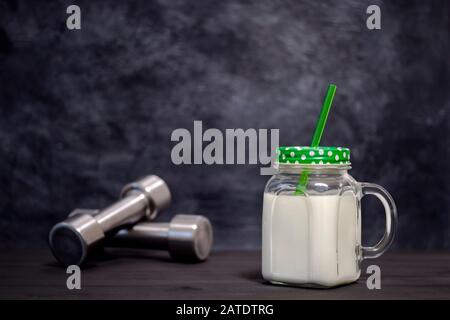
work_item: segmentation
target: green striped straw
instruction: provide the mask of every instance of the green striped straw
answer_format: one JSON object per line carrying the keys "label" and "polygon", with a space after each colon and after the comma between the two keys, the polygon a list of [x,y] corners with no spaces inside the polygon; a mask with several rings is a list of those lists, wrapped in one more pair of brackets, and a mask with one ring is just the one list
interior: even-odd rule
{"label": "green striped straw", "polygon": [[[311,144],[311,147],[318,147],[320,143],[321,139],[326,123],[328,116],[334,97],[336,90],[336,85],[330,84],[327,91],[321,110],[319,117],[317,121],[316,125]],[[307,170],[304,170],[301,175],[298,182],[296,187],[295,194],[296,195],[304,194],[304,192],[308,179],[308,174]]]}

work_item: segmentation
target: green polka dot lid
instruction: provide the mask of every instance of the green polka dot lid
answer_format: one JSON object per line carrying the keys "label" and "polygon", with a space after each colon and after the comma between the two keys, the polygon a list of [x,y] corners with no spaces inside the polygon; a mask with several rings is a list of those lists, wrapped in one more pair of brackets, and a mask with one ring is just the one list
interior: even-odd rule
{"label": "green polka dot lid", "polygon": [[277,159],[279,164],[293,164],[316,165],[350,165],[350,149],[342,147],[330,147],[322,146],[318,147],[296,146],[282,146],[277,148]]}

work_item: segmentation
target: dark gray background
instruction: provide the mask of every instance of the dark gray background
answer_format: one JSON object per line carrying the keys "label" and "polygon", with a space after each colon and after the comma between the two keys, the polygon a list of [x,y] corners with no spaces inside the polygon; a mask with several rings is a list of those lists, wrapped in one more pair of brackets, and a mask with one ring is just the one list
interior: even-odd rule
{"label": "dark gray background", "polygon": [[[0,246],[42,246],[51,225],[62,219],[75,207],[100,208],[115,200],[123,183],[148,173],[158,174],[170,183],[174,196],[173,208],[160,220],[167,220],[175,213],[202,213],[211,218],[215,228],[216,248],[260,248],[262,193],[267,176],[260,176],[257,165],[225,166],[174,166],[170,159],[170,133],[177,128],[193,129],[193,120],[202,120],[205,128],[280,128],[281,144],[307,145],[327,86],[331,81],[339,86],[322,145],[348,146],[352,149],[353,175],[357,180],[379,183],[387,188],[396,200],[400,217],[399,232],[393,247],[407,249],[450,249],[449,196],[450,169],[449,160],[449,1],[222,1],[187,1],[2,1],[0,7]],[[368,200],[363,203],[364,230],[366,243],[376,241],[383,229],[382,208],[376,201]],[[82,31],[70,31],[65,28],[66,7],[72,3],[80,5],[82,12]],[[382,12],[382,30],[370,31],[365,27],[366,9],[369,4],[380,4]]]}

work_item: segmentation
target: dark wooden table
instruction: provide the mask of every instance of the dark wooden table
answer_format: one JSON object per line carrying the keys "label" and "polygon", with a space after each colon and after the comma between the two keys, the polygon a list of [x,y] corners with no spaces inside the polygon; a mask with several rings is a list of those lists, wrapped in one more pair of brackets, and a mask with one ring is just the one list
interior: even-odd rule
{"label": "dark wooden table", "polygon": [[[57,265],[49,252],[46,250],[30,252],[3,252],[0,265],[0,298],[19,299],[450,299],[450,252],[422,253],[389,253],[379,259],[365,262],[361,278],[357,283],[333,289],[307,289],[269,285],[260,276],[260,251],[231,251],[215,252],[206,263],[194,264],[182,264],[171,261],[165,253],[145,252],[116,252],[99,261],[93,262],[81,271],[81,290],[68,290],[66,286],[66,270]],[[378,264],[382,272],[381,290],[368,290],[366,286],[367,275],[365,271],[368,264]]]}

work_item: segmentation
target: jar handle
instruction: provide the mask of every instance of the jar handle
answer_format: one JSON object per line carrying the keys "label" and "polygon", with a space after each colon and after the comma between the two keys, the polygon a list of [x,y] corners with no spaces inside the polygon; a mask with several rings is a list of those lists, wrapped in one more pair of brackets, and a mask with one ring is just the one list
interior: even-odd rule
{"label": "jar handle", "polygon": [[362,259],[371,259],[376,258],[380,256],[389,248],[393,241],[396,232],[398,220],[396,206],[394,201],[391,195],[382,187],[376,184],[370,183],[360,183],[361,190],[362,194],[361,198],[367,195],[372,195],[378,198],[384,206],[386,219],[386,225],[384,234],[382,238],[375,246],[369,247],[362,247]]}

